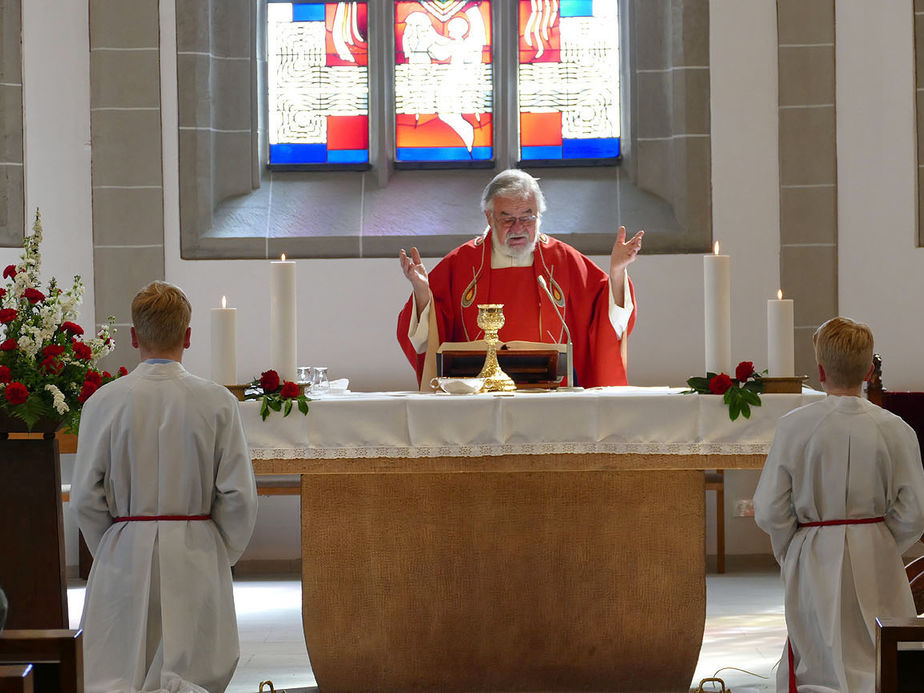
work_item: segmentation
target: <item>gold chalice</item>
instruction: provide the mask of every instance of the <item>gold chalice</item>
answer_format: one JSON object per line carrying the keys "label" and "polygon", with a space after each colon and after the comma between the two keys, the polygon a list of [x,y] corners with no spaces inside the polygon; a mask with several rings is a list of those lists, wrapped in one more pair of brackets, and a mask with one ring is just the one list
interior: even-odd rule
{"label": "gold chalice", "polygon": [[487,345],[487,350],[485,363],[478,377],[485,378],[484,391],[512,391],[517,389],[513,381],[500,367],[497,360],[496,347],[498,340],[498,332],[506,322],[503,313],[503,304],[478,304],[478,311],[477,324],[485,333],[484,339]]}

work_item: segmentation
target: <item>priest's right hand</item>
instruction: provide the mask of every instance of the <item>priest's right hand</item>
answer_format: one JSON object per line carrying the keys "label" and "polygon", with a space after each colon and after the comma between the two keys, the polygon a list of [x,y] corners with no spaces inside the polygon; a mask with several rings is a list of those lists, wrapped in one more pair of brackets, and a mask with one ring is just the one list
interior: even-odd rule
{"label": "priest's right hand", "polygon": [[418,317],[428,304],[430,299],[428,275],[417,248],[413,246],[409,257],[403,248],[400,252],[399,258],[404,275],[412,283]]}

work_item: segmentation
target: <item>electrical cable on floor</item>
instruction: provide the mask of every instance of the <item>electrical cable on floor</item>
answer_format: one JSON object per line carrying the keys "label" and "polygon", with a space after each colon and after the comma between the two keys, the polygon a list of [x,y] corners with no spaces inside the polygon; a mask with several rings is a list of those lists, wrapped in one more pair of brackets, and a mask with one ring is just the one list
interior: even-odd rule
{"label": "electrical cable on floor", "polygon": [[748,670],[733,666],[727,666],[719,669],[714,673],[712,677],[701,679],[697,693],[705,693],[707,689],[703,688],[707,684],[712,684],[714,687],[717,683],[722,688],[712,688],[711,690],[717,693],[732,693],[731,688],[726,688],[724,680],[718,677],[718,674],[723,671],[730,670],[738,671],[755,677],[760,679],[769,680],[770,676],[764,676]]}

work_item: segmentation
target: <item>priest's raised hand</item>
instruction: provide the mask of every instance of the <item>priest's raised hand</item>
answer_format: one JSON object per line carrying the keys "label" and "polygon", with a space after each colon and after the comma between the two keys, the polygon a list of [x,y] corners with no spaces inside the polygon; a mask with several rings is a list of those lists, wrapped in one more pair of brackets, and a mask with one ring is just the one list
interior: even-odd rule
{"label": "priest's raised hand", "polygon": [[644,230],[639,230],[630,240],[626,240],[627,233],[625,226],[620,226],[617,235],[611,254],[610,263],[610,278],[615,302],[620,306],[625,305],[625,273],[628,265],[634,262],[641,249]]}
{"label": "priest's raised hand", "polygon": [[429,283],[427,271],[421,260],[417,247],[411,247],[411,256],[408,256],[404,249],[401,249],[399,258],[404,275],[412,284],[418,318],[429,302]]}

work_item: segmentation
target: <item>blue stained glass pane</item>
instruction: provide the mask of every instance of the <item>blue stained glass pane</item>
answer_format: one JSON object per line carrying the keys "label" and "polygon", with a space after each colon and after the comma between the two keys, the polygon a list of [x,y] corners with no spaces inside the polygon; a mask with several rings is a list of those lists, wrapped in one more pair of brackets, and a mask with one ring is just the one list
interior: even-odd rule
{"label": "blue stained glass pane", "polygon": [[325,4],[315,4],[297,3],[292,5],[293,13],[292,21],[300,22],[309,21],[324,21],[325,17]]}
{"label": "blue stained glass pane", "polygon": [[563,158],[562,147],[554,146],[529,146],[521,148],[521,156],[523,160],[559,160]]}
{"label": "blue stained glass pane", "polygon": [[327,149],[326,144],[270,144],[270,164],[277,164],[327,163]]}
{"label": "blue stained glass pane", "polygon": [[561,0],[559,11],[561,17],[590,17],[594,15],[593,10],[593,0]]}
{"label": "blue stained glass pane", "polygon": [[410,147],[408,148],[397,148],[397,161],[404,161],[427,162],[434,161],[457,161],[462,162],[475,160],[482,161],[491,160],[493,147],[474,147],[470,155],[465,147],[424,148]]}
{"label": "blue stained glass pane", "polygon": [[367,163],[369,160],[368,150],[361,149],[355,150],[330,150],[328,153],[328,163]]}
{"label": "blue stained glass pane", "polygon": [[608,138],[604,139],[563,139],[562,154],[564,159],[614,158],[619,156],[619,138]]}

